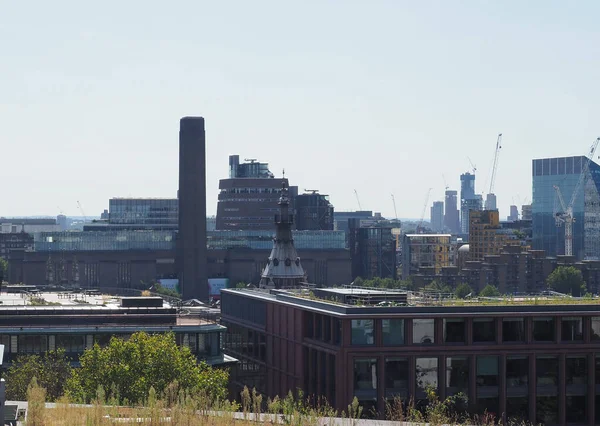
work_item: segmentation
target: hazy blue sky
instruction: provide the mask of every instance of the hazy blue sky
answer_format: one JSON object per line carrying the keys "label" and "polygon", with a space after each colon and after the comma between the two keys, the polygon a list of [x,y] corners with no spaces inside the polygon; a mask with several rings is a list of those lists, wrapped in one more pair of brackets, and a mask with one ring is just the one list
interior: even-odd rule
{"label": "hazy blue sky", "polygon": [[430,201],[443,198],[443,173],[452,189],[459,187],[459,174],[470,169],[468,155],[478,167],[476,189],[486,193],[497,133],[505,134],[495,187],[503,217],[512,201],[531,197],[531,158],[585,154],[600,131],[600,70],[599,1],[526,1],[259,1],[26,1],[0,0],[0,176],[2,183],[0,215],[72,214],[78,216],[77,199],[88,215],[98,215],[113,196],[175,197],[178,172],[178,119],[184,115],[201,115],[206,118],[208,214],[215,213],[219,178],[227,177],[229,153],[269,162],[277,176],[284,167],[292,184],[330,194],[336,210],[358,209],[353,190],[358,190],[362,207],[394,216],[390,194],[394,192],[400,217],[420,217],[428,187],[434,187]]}

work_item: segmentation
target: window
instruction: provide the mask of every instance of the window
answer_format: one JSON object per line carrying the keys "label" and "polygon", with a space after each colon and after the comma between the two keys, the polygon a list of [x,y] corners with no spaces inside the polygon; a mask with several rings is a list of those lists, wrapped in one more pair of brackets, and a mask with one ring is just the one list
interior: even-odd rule
{"label": "window", "polygon": [[465,343],[465,323],[464,319],[443,319],[444,333],[444,343]]}
{"label": "window", "polygon": [[478,387],[498,386],[499,382],[498,371],[498,356],[477,356],[477,375],[476,382]]}
{"label": "window", "polygon": [[586,357],[582,356],[567,356],[566,361],[566,379],[567,385],[580,385],[584,386],[587,385],[587,362]]}
{"label": "window", "polygon": [[23,353],[42,353],[48,351],[47,340],[47,336],[33,335],[19,335],[18,338],[18,352]]}
{"label": "window", "polygon": [[592,317],[591,320],[591,340],[596,341],[600,340],[600,317]]}
{"label": "window", "polygon": [[62,335],[60,334],[56,336],[55,344],[56,348],[62,348],[68,353],[82,353],[85,348],[85,335]]}
{"label": "window", "polygon": [[376,397],[377,383],[377,359],[373,358],[374,359],[354,359],[354,393],[359,400],[372,398]]}
{"label": "window", "polygon": [[506,417],[511,420],[511,424],[528,424],[529,414],[529,400],[527,394],[522,397],[513,397],[507,396],[506,401]]}
{"label": "window", "polygon": [[473,320],[473,343],[487,343],[496,341],[496,324],[494,319],[488,318],[477,318]]}
{"label": "window", "polygon": [[416,380],[417,390],[425,391],[429,387],[437,389],[438,385],[438,358],[416,358]]}
{"label": "window", "polygon": [[525,335],[524,318],[504,318],[502,324],[502,332],[503,342],[525,342]]}
{"label": "window", "polygon": [[446,360],[446,385],[447,389],[446,394],[450,396],[460,392],[468,394],[469,380],[469,359],[466,357],[448,357]]}
{"label": "window", "polygon": [[382,323],[383,345],[400,345],[404,344],[404,319],[383,319]]}
{"label": "window", "polygon": [[364,320],[365,319],[352,320],[352,345],[370,345],[374,344],[374,328],[372,319]]}
{"label": "window", "polygon": [[557,386],[558,382],[558,358],[555,356],[540,356],[536,358],[536,373],[537,383],[537,387]]}
{"label": "window", "polygon": [[413,319],[413,344],[431,344],[435,343],[435,323],[434,319]]}
{"label": "window", "polygon": [[396,395],[403,396],[408,396],[408,358],[385,358],[385,383],[386,393],[390,396]]}
{"label": "window", "polygon": [[521,396],[519,390],[525,391],[525,397],[528,393],[527,388],[529,381],[529,361],[527,356],[508,356],[506,360],[506,380],[507,394],[512,396],[517,395]]}
{"label": "window", "polygon": [[533,338],[534,342],[551,342],[555,340],[555,330],[554,319],[550,317],[543,317],[539,318],[533,318]]}
{"label": "window", "polygon": [[563,342],[579,341],[583,341],[583,321],[581,317],[563,317],[561,323],[561,338]]}

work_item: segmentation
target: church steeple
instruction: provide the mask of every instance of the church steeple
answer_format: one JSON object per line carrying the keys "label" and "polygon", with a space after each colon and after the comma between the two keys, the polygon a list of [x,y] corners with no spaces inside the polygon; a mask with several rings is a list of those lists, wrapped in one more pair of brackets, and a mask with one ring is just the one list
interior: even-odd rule
{"label": "church steeple", "polygon": [[273,240],[273,248],[269,257],[268,262],[261,276],[260,288],[283,288],[296,287],[306,281],[306,275],[299,258],[293,240],[292,230],[294,215],[289,212],[289,199],[287,183],[285,179],[282,183],[281,195],[278,203],[279,207],[279,212],[275,217],[275,223],[276,233]]}

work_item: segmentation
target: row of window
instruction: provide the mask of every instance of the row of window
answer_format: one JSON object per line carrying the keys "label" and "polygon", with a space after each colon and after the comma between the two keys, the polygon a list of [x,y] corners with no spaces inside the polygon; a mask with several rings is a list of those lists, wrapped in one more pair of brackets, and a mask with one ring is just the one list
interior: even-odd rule
{"label": "row of window", "polygon": [[[532,342],[554,342],[557,338],[557,319],[552,317],[533,317],[529,323],[525,318],[474,318],[472,328],[472,342],[493,344],[499,340],[504,343],[523,343],[527,341],[527,326],[531,327],[532,333]],[[436,336],[436,319],[412,319],[409,326],[409,320],[399,319],[384,319],[379,322],[383,345],[400,345],[407,344],[405,337],[406,326],[412,327],[412,344],[418,345],[439,343],[452,344],[468,343],[467,339],[466,320],[462,318],[442,319],[443,326],[443,336]],[[600,317],[592,317],[590,323],[589,330],[585,330],[583,317],[563,317],[560,321],[560,342],[584,342],[587,333],[591,341],[600,341]],[[352,337],[351,344],[356,345],[374,345],[376,341],[376,333],[379,329],[378,321],[370,319],[357,319],[352,321]],[[501,336],[497,336],[497,321],[501,321]]]}
{"label": "row of window", "polygon": [[[353,394],[362,402],[377,399],[380,373],[383,377],[384,395],[388,400],[396,396],[406,399],[413,395],[416,400],[425,399],[425,391],[429,388],[438,389],[442,376],[445,382],[445,392],[447,396],[463,393],[478,407],[480,412],[498,413],[501,377],[499,372],[503,366],[505,371],[506,409],[507,418],[528,420],[529,412],[528,401],[529,389],[529,382],[533,380],[536,386],[538,398],[549,398],[556,403],[549,407],[536,401],[536,422],[550,424],[557,423],[559,393],[564,391],[567,403],[566,412],[567,422],[587,422],[587,407],[588,377],[592,374],[595,379],[597,399],[600,395],[600,356],[595,358],[594,372],[588,371],[587,357],[582,355],[565,356],[564,365],[560,366],[560,359],[557,355],[537,356],[526,356],[518,355],[502,357],[485,355],[476,357],[460,356],[447,357],[441,361],[436,357],[394,357],[384,358],[383,363],[379,363],[377,358],[354,358]],[[559,368],[565,368],[565,387],[559,387]],[[474,362],[475,388],[470,387],[471,362]],[[414,389],[409,388],[411,370],[414,375]],[[535,376],[530,375],[530,362],[535,363]]]}
{"label": "row of window", "polygon": [[[79,354],[84,352],[86,348],[91,347],[94,343],[98,343],[102,347],[108,345],[112,337],[127,339],[132,335],[128,334],[99,334],[95,335],[75,334],[40,335],[5,335],[0,335],[0,344],[5,346],[5,354],[40,354],[50,350],[62,348],[69,354]],[[189,347],[192,353],[204,356],[215,356],[219,354],[221,345],[220,340],[220,333],[198,334],[179,333],[175,335],[177,344],[181,346],[185,346]]]}

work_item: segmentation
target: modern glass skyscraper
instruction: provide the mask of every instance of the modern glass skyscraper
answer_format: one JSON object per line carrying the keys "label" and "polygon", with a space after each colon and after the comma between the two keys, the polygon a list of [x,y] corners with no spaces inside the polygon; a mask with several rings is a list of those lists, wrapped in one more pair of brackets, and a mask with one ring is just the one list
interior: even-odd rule
{"label": "modern glass skyscraper", "polygon": [[[555,213],[561,211],[560,204],[554,186],[559,186],[566,205],[570,202],[586,160],[585,156],[538,159],[532,161],[533,191],[532,213],[533,241],[533,248],[546,251],[549,256],[564,255],[565,235],[564,226],[556,227]],[[600,199],[599,195],[600,181],[600,166],[592,161],[585,179],[585,183],[576,195],[573,205],[573,212],[575,221],[573,225],[573,254],[578,259],[600,259]]]}

